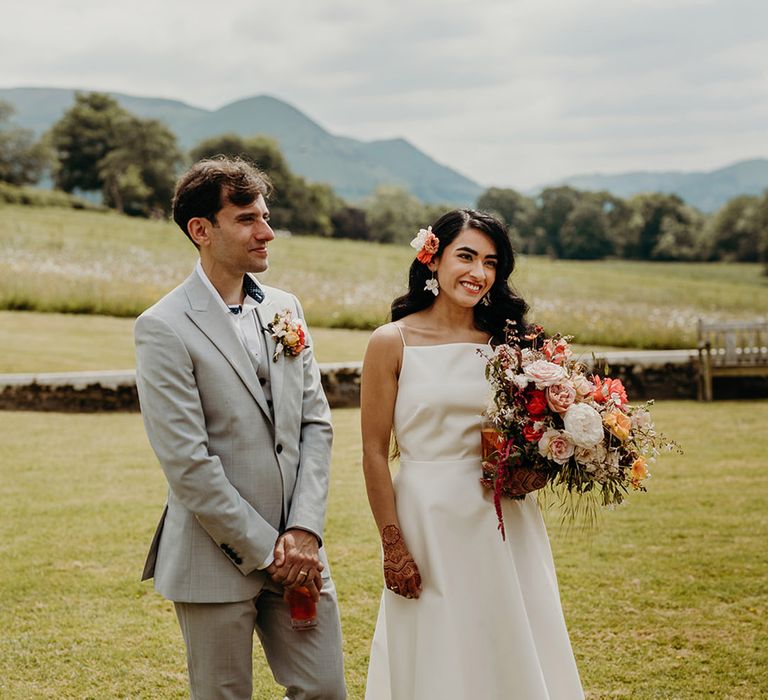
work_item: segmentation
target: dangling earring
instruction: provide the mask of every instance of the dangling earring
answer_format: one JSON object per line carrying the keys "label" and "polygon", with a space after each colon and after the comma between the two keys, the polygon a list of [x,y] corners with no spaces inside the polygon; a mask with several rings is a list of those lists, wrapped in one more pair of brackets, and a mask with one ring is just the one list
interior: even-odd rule
{"label": "dangling earring", "polygon": [[436,297],[439,293],[439,285],[438,281],[435,276],[435,272],[432,270],[432,277],[426,281],[424,291],[430,291]]}
{"label": "dangling earring", "polygon": [[491,304],[491,299],[490,292],[486,293],[481,300],[481,303],[485,306],[490,306]]}

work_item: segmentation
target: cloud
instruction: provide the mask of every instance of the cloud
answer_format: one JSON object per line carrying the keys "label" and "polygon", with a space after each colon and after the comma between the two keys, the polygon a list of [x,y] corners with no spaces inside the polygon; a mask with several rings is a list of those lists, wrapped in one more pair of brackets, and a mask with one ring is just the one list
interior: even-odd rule
{"label": "cloud", "polygon": [[4,86],[39,85],[101,89],[174,98],[211,109],[245,96],[268,93],[291,102],[333,132],[365,139],[404,136],[441,162],[451,165],[482,183],[524,187],[580,172],[630,170],[648,168],[712,168],[740,158],[767,155],[760,146],[768,136],[768,5],[761,0],[579,0],[401,0],[372,4],[343,0],[263,2],[226,0],[215,5],[199,0],[136,1],[120,7],[88,0],[19,4],[0,26],[0,49]]}

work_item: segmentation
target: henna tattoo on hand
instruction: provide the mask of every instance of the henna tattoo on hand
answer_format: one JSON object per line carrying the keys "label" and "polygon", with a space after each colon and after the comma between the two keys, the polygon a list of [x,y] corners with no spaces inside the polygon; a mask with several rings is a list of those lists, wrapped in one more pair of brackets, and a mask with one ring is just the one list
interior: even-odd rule
{"label": "henna tattoo on hand", "polygon": [[417,596],[422,584],[418,568],[409,552],[398,527],[394,525],[388,525],[383,529],[381,534],[384,560],[383,564],[386,587],[394,592],[409,598]]}

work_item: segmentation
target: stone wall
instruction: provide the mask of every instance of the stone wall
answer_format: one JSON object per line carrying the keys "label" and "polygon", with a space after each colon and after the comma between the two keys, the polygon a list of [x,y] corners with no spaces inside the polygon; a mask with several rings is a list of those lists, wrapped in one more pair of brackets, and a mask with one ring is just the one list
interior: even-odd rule
{"label": "stone wall", "polygon": [[[61,373],[14,375],[0,375],[0,410],[19,410],[81,412],[139,411],[139,405],[134,370],[109,372]],[[359,406],[359,388],[362,362],[320,364],[324,389],[332,408]]]}
{"label": "stone wall", "polygon": [[[73,412],[138,411],[138,403],[134,371],[127,371],[22,375],[0,375],[0,410],[68,411]],[[603,375],[607,364],[611,377],[621,378],[632,402],[650,399],[696,399],[697,375],[694,351],[608,352],[593,360],[586,361],[596,371]],[[332,408],[359,406],[361,362],[320,364],[324,389]],[[768,377],[741,377],[727,380],[716,378],[714,384],[715,399],[728,399],[768,397]]]}

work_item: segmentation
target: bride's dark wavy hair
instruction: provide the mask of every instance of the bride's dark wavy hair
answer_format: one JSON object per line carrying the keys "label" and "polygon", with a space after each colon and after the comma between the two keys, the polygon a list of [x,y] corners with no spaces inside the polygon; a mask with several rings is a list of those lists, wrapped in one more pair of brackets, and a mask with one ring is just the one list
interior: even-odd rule
{"label": "bride's dark wavy hair", "polygon": [[[518,329],[524,327],[528,304],[509,287],[508,279],[515,267],[515,257],[505,225],[489,214],[469,209],[459,209],[444,214],[432,226],[432,231],[439,240],[438,258],[463,230],[470,228],[483,232],[491,239],[496,249],[497,259],[496,278],[489,292],[491,305],[475,304],[474,317],[476,327],[490,335],[493,343],[505,342],[505,328],[507,320],[516,321]],[[425,288],[426,281],[433,275],[426,265],[415,258],[409,270],[408,292],[392,301],[391,318],[393,322],[413,313],[426,309],[434,303],[435,296]]]}

